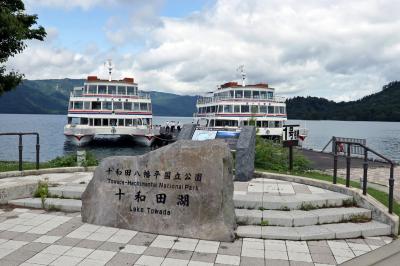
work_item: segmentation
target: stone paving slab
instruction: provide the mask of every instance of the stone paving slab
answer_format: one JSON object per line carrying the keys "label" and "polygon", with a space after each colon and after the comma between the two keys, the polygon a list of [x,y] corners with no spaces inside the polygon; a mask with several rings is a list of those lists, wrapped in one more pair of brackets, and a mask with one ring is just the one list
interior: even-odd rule
{"label": "stone paving slab", "polygon": [[[239,237],[248,237],[268,239],[302,240],[338,239],[347,238],[354,238],[362,236],[364,237],[373,236],[390,235],[391,229],[389,225],[374,221],[362,223],[341,223],[321,225],[315,225],[295,227],[270,226],[250,225],[243,225],[238,227],[236,232]],[[259,235],[261,230],[261,236]]]}
{"label": "stone paving slab", "polygon": [[362,216],[371,220],[371,211],[367,209],[354,207],[346,208],[342,208],[326,208],[307,211],[299,210],[284,211],[276,210],[261,210],[235,209],[238,224],[260,225],[262,221],[266,222],[270,225],[277,226],[285,226],[289,227],[296,226],[301,226],[342,222],[351,220],[352,217],[358,216]]}
{"label": "stone paving slab", "polygon": [[[87,224],[80,222],[80,213],[46,212],[18,208],[10,210],[1,210],[0,218],[7,217],[0,224],[0,265],[167,265],[313,265],[335,265],[390,243],[392,239],[388,237],[367,237],[363,239],[354,239],[334,241],[298,241],[268,240],[249,238],[240,238],[231,243],[182,238],[162,235],[156,235],[121,229]],[[8,231],[23,224],[34,224],[30,230],[37,233]],[[44,226],[53,228],[43,232]],[[51,229],[56,233],[50,236]]]}
{"label": "stone paving slab", "polygon": [[[82,204],[81,200],[69,199],[47,198],[45,201],[44,205],[46,209],[50,209],[63,211],[68,212],[76,212],[81,210]],[[24,198],[22,199],[18,199],[9,201],[9,204],[15,205],[17,206],[33,208],[41,209],[42,207],[42,203],[40,198]]]}

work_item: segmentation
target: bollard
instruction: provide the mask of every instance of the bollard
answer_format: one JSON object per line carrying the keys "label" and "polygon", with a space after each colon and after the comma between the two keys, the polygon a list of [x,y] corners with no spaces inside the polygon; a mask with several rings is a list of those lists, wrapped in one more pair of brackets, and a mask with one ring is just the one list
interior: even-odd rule
{"label": "bollard", "polygon": [[85,164],[86,160],[86,151],[84,150],[77,150],[77,166],[81,166]]}

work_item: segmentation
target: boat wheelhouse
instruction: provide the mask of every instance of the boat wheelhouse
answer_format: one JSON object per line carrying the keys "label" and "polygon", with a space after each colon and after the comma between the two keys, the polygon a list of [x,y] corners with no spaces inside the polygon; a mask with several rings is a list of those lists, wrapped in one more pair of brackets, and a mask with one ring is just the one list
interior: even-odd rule
{"label": "boat wheelhouse", "polygon": [[137,142],[143,145],[150,146],[156,135],[159,135],[159,128],[152,125],[152,106],[149,94],[138,91],[138,84],[134,82],[134,78],[125,78],[121,80],[111,80],[111,74],[108,80],[99,79],[97,76],[89,76],[82,87],[75,87],[70,95],[68,110],[68,123],[64,129],[65,136],[73,143],[77,145],[83,145],[91,141],[94,137],[105,136],[130,136]]}
{"label": "boat wheelhouse", "polygon": [[197,110],[196,117],[200,127],[230,130],[240,130],[240,127],[250,125],[256,126],[258,135],[271,139],[281,139],[283,131],[283,125],[287,119],[285,99],[275,95],[275,89],[264,83],[249,85],[245,85],[245,75],[242,71],[242,85],[237,82],[229,82],[221,85],[214,91],[208,93],[198,99],[196,104]]}

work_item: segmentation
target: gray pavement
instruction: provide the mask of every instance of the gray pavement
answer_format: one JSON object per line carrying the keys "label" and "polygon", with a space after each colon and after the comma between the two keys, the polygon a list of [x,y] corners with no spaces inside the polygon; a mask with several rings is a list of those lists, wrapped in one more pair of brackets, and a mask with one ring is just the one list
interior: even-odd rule
{"label": "gray pavement", "polygon": [[105,265],[289,265],[302,265],[317,266],[338,264],[386,245],[393,240],[389,237],[367,237],[363,239],[356,239],[325,241],[299,241],[267,240],[247,238],[240,238],[231,243],[182,238],[171,236],[150,234],[129,230],[94,225],[82,223],[80,213],[46,212],[42,210],[17,209],[0,209],[0,265]]}

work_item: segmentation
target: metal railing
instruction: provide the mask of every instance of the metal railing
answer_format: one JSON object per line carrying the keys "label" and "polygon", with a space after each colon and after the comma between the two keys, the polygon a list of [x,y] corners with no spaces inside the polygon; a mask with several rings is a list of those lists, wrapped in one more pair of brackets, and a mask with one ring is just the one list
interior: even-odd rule
{"label": "metal railing", "polygon": [[201,97],[197,100],[197,104],[202,104],[213,103],[221,101],[264,101],[281,103],[285,102],[286,99],[284,97],[276,96],[272,98],[265,97],[255,98],[237,98],[229,96],[216,96],[212,97]]}
{"label": "metal railing", "polygon": [[23,144],[22,137],[25,135],[36,135],[36,168],[38,171],[39,167],[40,148],[39,137],[39,133],[35,132],[9,132],[5,133],[0,133],[0,136],[19,136],[19,143],[18,147],[19,155],[19,171],[22,171],[23,169],[22,162]]}
{"label": "metal railing", "polygon": [[85,93],[81,92],[74,91],[70,92],[70,97],[109,97],[116,98],[127,97],[137,99],[150,99],[150,95],[149,93],[139,92],[136,94],[126,94],[106,93]]}
{"label": "metal railing", "polygon": [[364,150],[363,174],[362,185],[363,196],[367,194],[367,188],[368,166],[368,152],[370,152],[384,160],[390,164],[389,183],[388,210],[391,215],[393,211],[393,201],[394,179],[394,170],[395,162],[389,159],[383,155],[375,151],[363,144],[359,142],[348,141],[338,140],[334,137],[332,139],[332,145],[334,157],[333,176],[333,184],[337,183],[338,156],[338,146],[343,144],[346,145],[346,187],[350,187],[350,176],[351,160],[351,156],[352,146],[358,146]]}

